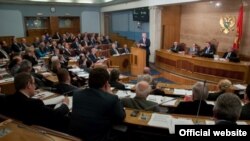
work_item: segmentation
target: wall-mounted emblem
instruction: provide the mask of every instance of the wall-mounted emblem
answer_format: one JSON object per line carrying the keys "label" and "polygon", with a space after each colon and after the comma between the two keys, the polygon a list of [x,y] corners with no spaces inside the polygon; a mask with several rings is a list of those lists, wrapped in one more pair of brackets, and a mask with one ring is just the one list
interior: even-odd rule
{"label": "wall-mounted emblem", "polygon": [[236,19],[234,16],[224,16],[226,17],[221,17],[219,22],[221,27],[221,31],[226,34],[227,34],[231,31],[234,31]]}

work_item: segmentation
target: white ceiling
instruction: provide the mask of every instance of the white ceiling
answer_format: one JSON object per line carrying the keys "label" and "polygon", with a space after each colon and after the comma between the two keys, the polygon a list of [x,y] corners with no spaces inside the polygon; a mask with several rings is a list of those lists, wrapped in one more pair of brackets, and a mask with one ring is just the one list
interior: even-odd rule
{"label": "white ceiling", "polygon": [[100,6],[114,5],[113,4],[125,3],[133,1],[140,1],[138,0],[0,0],[0,3],[6,3],[23,4],[45,4],[62,5],[83,5]]}

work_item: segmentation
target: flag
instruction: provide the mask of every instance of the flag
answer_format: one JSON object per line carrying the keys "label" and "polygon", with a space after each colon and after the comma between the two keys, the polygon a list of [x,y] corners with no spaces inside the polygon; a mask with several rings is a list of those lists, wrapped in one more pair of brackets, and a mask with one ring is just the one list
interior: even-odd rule
{"label": "flag", "polygon": [[242,38],[242,34],[243,22],[243,4],[241,4],[238,16],[237,23],[237,31],[235,40],[233,46],[233,48],[237,50],[238,49],[239,49],[240,42]]}

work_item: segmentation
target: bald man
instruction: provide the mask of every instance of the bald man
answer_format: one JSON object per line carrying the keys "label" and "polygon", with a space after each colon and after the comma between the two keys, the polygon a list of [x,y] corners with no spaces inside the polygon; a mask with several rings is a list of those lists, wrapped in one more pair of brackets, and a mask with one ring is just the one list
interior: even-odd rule
{"label": "bald man", "polygon": [[141,81],[137,83],[135,87],[136,91],[136,97],[134,98],[125,98],[121,100],[125,108],[126,107],[136,109],[144,110],[148,110],[156,112],[159,112],[160,110],[159,105],[157,103],[145,100],[151,91],[151,88],[148,82],[144,81]]}

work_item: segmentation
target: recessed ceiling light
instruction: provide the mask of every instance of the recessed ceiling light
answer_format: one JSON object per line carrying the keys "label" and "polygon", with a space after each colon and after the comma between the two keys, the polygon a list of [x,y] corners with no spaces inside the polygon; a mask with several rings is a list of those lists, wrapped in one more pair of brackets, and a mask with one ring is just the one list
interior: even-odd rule
{"label": "recessed ceiling light", "polygon": [[215,7],[220,7],[221,6],[221,2],[216,2]]}

